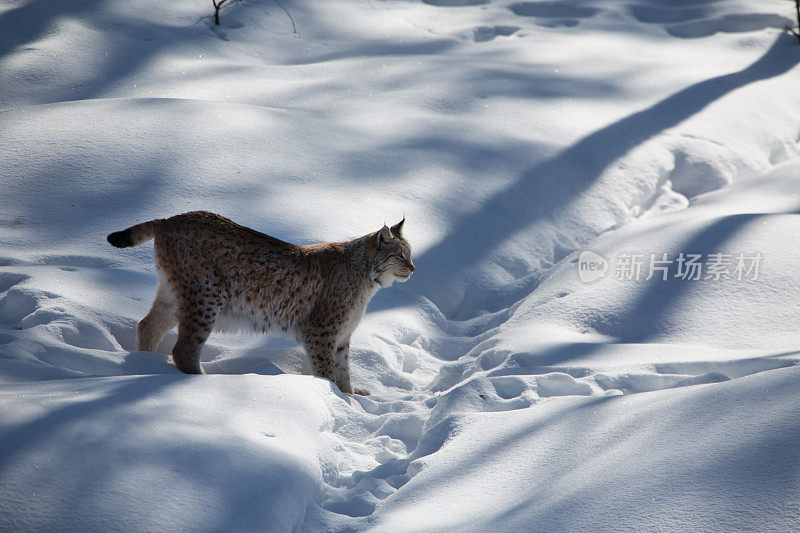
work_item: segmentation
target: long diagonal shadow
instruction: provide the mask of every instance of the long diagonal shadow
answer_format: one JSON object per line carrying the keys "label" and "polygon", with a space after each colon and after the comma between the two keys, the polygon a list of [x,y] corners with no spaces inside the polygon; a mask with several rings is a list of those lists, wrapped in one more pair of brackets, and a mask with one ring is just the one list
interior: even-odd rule
{"label": "long diagonal shadow", "polygon": [[55,428],[90,418],[96,413],[129,404],[133,404],[147,397],[156,395],[160,391],[180,382],[183,376],[166,374],[158,375],[137,376],[120,382],[109,389],[108,394],[98,398],[92,398],[67,404],[51,410],[44,415],[29,422],[23,423],[11,428],[4,428],[2,442],[0,446],[0,480],[1,482],[10,464],[13,464],[16,454],[26,450],[35,449],[39,442],[52,434]]}
{"label": "long diagonal shadow", "polygon": [[[781,75],[800,63],[800,55],[787,37],[781,34],[762,57],[743,70],[702,81],[670,96],[647,109],[636,113],[591,134],[553,157],[523,172],[513,185],[489,198],[477,211],[465,214],[454,222],[453,229],[436,244],[417,257],[417,265],[432,272],[431,277],[444,276],[451,279],[461,277],[479,261],[487,258],[498,245],[533,222],[551,219],[591,186],[607,167],[638,145],[685,120],[726,94],[751,83]],[[436,302],[436,297],[425,290],[442,281],[438,279],[422,287],[420,279],[411,277],[410,286]],[[458,262],[451,261],[451,257],[460,257]]]}
{"label": "long diagonal shadow", "polygon": [[[615,335],[623,342],[634,343],[642,343],[652,341],[664,332],[670,314],[680,302],[698,291],[698,283],[716,283],[707,279],[700,281],[691,281],[673,277],[665,281],[656,277],[625,311],[613,317],[612,327]],[[773,214],[743,213],[725,216],[715,220],[688,238],[681,247],[681,251],[689,253],[705,253],[726,252],[724,246],[732,241],[747,226],[762,223]]]}

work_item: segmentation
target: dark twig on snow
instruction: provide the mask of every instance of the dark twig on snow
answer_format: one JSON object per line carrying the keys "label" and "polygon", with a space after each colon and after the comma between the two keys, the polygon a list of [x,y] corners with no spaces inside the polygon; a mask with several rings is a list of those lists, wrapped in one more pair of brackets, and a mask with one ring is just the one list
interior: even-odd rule
{"label": "dark twig on snow", "polygon": [[795,0],[796,13],[798,24],[798,29],[796,30],[793,28],[787,26],[786,29],[793,35],[797,38],[800,44],[800,0]]}
{"label": "dark twig on snow", "polygon": [[216,25],[220,24],[219,16],[219,12],[221,8],[228,0],[212,0],[212,3],[215,9],[214,17],[214,21]]}
{"label": "dark twig on snow", "polygon": [[[228,0],[211,0],[215,10],[214,15],[214,19],[215,25],[220,25],[220,20],[219,13],[222,7]],[[297,30],[295,22],[292,15],[288,9],[282,4],[277,0],[273,0],[276,5],[285,12],[289,19],[292,25],[293,33],[297,35]]]}
{"label": "dark twig on snow", "polygon": [[296,27],[295,22],[291,14],[286,7],[285,7],[277,0],[273,0],[275,4],[283,10],[287,15],[291,22],[293,29],[293,33],[297,35],[297,31]]}

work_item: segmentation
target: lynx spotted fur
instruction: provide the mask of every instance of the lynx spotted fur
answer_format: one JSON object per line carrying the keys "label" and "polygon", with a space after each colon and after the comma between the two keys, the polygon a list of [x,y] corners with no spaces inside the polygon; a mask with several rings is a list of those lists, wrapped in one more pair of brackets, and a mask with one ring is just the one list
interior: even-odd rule
{"label": "lynx spotted fur", "polygon": [[155,263],[159,273],[159,282],[155,300],[149,313],[139,322],[137,330],[137,350],[154,351],[166,332],[178,325],[178,339],[171,353],[175,366],[185,373],[201,373],[200,350],[213,329],[249,328],[259,332],[274,331],[293,338],[304,346],[315,375],[332,380],[343,393],[353,394],[349,365],[349,340],[371,298],[379,288],[390,285],[395,280],[406,281],[414,270],[410,247],[402,235],[403,220],[395,225],[347,242],[294,245],[244,227],[213,213],[198,211],[143,223],[109,235],[107,240],[116,247],[134,246],[154,237]]}

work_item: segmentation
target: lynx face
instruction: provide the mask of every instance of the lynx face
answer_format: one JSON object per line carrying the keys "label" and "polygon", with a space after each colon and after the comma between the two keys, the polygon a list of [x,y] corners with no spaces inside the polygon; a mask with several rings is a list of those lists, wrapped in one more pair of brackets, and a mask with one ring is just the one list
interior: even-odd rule
{"label": "lynx face", "polygon": [[375,236],[376,243],[374,256],[371,262],[371,278],[382,287],[388,287],[395,281],[405,282],[409,279],[415,268],[411,258],[411,247],[401,235],[403,220],[391,228],[384,226]]}

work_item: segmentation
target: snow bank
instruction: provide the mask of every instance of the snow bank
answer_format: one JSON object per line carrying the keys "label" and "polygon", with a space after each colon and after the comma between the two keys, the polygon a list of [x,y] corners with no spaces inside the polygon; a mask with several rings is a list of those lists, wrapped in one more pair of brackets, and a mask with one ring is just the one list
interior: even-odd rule
{"label": "snow bank", "polygon": [[368,528],[377,531],[418,531],[437,530],[484,531],[492,529],[565,531],[676,530],[770,530],[787,531],[794,530],[800,509],[797,500],[786,496],[800,489],[793,471],[800,458],[796,443],[800,435],[797,419],[799,369],[795,367],[725,383],[623,396],[556,399],[525,410],[477,415],[460,424],[458,435],[430,457],[417,475],[383,506]]}
{"label": "snow bank", "polygon": [[[797,326],[800,105],[797,43],[781,31],[793,17],[790,2],[727,0],[669,4],[653,0],[587,2],[338,0],[321,3],[256,0],[226,4],[219,27],[213,25],[209,6],[185,0],[170,3],[15,0],[0,7],[0,244],[0,529],[380,530],[791,529],[800,517],[795,496],[798,334]],[[206,376],[181,376],[170,363],[171,333],[155,353],[134,352],[135,323],[147,312],[156,287],[149,245],[121,251],[107,246],[105,235],[131,224],[194,209],[209,209],[290,242],[352,239],[404,214],[417,269],[410,282],[378,292],[351,343],[354,381],[373,396],[348,398],[311,373],[301,349],[282,340],[214,334],[203,353]],[[680,255],[699,255],[704,271],[698,279],[678,275]],[[757,271],[736,271],[738,257],[759,258]],[[637,255],[640,275],[624,267]]]}
{"label": "snow bank", "polygon": [[[205,376],[190,381],[181,375],[143,375],[135,376],[13,384],[2,387],[0,423],[4,429],[2,469],[4,497],[0,498],[0,514],[4,529],[29,530],[83,529],[93,531],[111,530],[220,529],[268,529],[278,531],[297,529],[303,523],[306,507],[318,498],[323,473],[316,458],[321,436],[331,424],[327,402],[331,396],[341,402],[346,400],[330,394],[330,385],[318,379],[296,376]],[[292,417],[274,417],[275,405],[279,405]],[[300,386],[306,392],[302,397],[294,393]]]}

